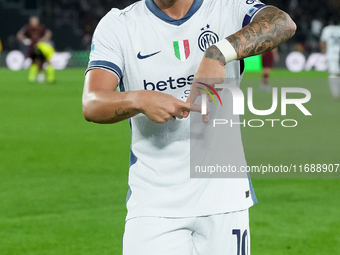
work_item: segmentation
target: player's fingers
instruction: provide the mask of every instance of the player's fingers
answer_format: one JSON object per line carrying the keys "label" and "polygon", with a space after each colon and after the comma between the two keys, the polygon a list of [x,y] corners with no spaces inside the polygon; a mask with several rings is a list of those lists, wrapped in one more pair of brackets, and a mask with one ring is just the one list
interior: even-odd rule
{"label": "player's fingers", "polygon": [[191,112],[189,111],[195,112],[199,112],[200,114],[201,110],[201,106],[197,104],[186,102],[187,103],[183,103],[182,107],[181,105],[181,109],[182,111],[186,111]]}
{"label": "player's fingers", "polygon": [[198,89],[193,89],[190,94],[189,96],[189,100],[191,100],[187,102],[194,103],[196,100],[200,95],[201,94],[199,90],[198,92]]}
{"label": "player's fingers", "polygon": [[[170,115],[167,117],[165,117],[164,121],[165,119],[165,122],[171,121],[174,122],[176,120],[176,116],[174,115]],[[162,121],[160,121],[160,123],[165,123]]]}
{"label": "player's fingers", "polygon": [[[208,87],[206,88],[211,94],[212,95],[216,94],[216,91],[221,91],[224,89],[222,88],[215,88],[216,86],[216,84],[220,84],[224,82],[224,79],[212,79],[208,82],[210,83],[196,82],[199,84]],[[214,100],[209,94],[208,98],[209,102],[213,102]],[[201,94],[201,95],[206,94],[207,94],[204,90],[200,90]]]}
{"label": "player's fingers", "polygon": [[202,120],[204,123],[208,123],[209,121],[209,111],[210,113],[209,106],[209,102],[206,103],[207,114],[206,115],[202,115]]}
{"label": "player's fingers", "polygon": [[202,115],[202,121],[205,123],[209,123],[209,114],[205,115]]}
{"label": "player's fingers", "polygon": [[192,86],[187,102],[189,102],[194,103],[198,97],[202,94],[203,91],[200,89],[198,89],[202,86],[200,84],[195,82]]}
{"label": "player's fingers", "polygon": [[190,112],[188,111],[184,111],[182,112],[183,118],[188,118],[188,117],[190,114]]}
{"label": "player's fingers", "polygon": [[186,106],[184,107],[182,106],[177,108],[175,111],[172,115],[174,117],[180,119],[186,118],[188,117],[190,113],[190,109],[187,109],[186,105],[187,106],[189,104],[190,106],[190,103],[184,103],[182,103]]}
{"label": "player's fingers", "polygon": [[173,112],[172,117],[176,119],[176,118],[181,119],[184,117],[184,111],[183,111],[181,109],[177,110],[174,114]]}

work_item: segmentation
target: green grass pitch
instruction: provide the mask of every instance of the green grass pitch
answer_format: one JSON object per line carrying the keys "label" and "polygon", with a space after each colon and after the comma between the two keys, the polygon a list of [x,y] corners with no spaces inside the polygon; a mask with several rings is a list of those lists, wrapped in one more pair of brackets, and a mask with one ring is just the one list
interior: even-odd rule
{"label": "green grass pitch", "polygon": [[[0,68],[0,255],[70,255],[121,254],[125,213],[125,198],[128,187],[127,183],[130,134],[128,123],[124,122],[114,125],[100,125],[88,123],[82,118],[81,97],[84,77],[82,69],[72,69],[56,72],[57,81],[54,85],[40,84],[30,84],[26,82],[26,71],[13,72]],[[250,218],[253,255],[274,255],[292,254],[297,255],[340,254],[340,204],[339,179],[291,179],[254,178],[253,182],[259,203],[250,210]],[[340,103],[332,100],[327,84],[326,73],[313,72],[293,74],[283,70],[276,70],[272,77],[292,77],[297,85],[311,90],[312,100],[305,105],[312,113],[313,117],[305,117],[296,109],[288,107],[289,117],[299,120],[299,126],[293,129],[263,127],[263,129],[243,128],[243,138],[248,165],[273,164],[340,163],[340,138],[339,133]],[[243,83],[254,88],[254,104],[258,109],[270,108],[270,96],[258,91],[260,73],[248,73]],[[279,86],[291,86],[287,79],[278,79]],[[248,113],[243,118],[248,119],[255,117]],[[276,112],[273,117],[282,118]]]}

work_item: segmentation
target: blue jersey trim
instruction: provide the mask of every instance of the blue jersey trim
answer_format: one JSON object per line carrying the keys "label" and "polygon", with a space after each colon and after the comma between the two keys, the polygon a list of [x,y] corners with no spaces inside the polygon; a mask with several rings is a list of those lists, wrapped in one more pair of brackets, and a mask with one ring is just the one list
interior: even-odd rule
{"label": "blue jersey trim", "polygon": [[[130,160],[129,167],[133,166],[137,161],[137,158],[133,152],[131,148],[130,150]],[[131,132],[131,138],[132,136],[132,126],[131,119],[129,119],[129,123]]]}
{"label": "blue jersey trim", "polygon": [[257,4],[253,6],[248,12],[245,17],[243,21],[242,28],[248,25],[252,20],[255,16],[258,11],[267,6],[263,4]]}
{"label": "blue jersey trim", "polygon": [[248,174],[249,185],[251,197],[253,201],[253,203],[254,205],[258,203],[257,197],[256,197],[254,189],[251,181],[250,175],[248,172],[247,176]]}
{"label": "blue jersey trim", "polygon": [[129,186],[129,189],[127,193],[126,201],[126,205],[127,204],[132,194],[131,188]]}
{"label": "blue jersey trim", "polygon": [[126,91],[122,78],[119,83],[119,86],[120,92],[125,92]]}
{"label": "blue jersey trim", "polygon": [[130,152],[130,159],[129,163],[130,167],[134,165],[137,161],[137,158],[131,149]]}
{"label": "blue jersey trim", "polygon": [[[129,167],[130,170],[130,167],[134,165],[137,161],[137,158],[133,152],[131,148],[130,150],[130,154]],[[129,186],[129,188],[126,199],[126,203],[128,202],[132,194],[131,188]],[[131,137],[132,135],[132,126],[131,119],[129,119],[129,123],[131,131]]]}
{"label": "blue jersey trim", "polygon": [[107,61],[91,61],[89,64],[87,69],[85,73],[87,73],[89,70],[97,68],[102,69],[104,69],[110,71],[114,73],[118,76],[119,80],[122,76],[122,72],[120,68],[115,64]]}
{"label": "blue jersey trim", "polygon": [[186,22],[187,21],[196,13],[203,3],[203,0],[195,0],[187,14],[181,19],[179,20],[174,19],[170,17],[166,14],[155,4],[153,0],[146,0],[145,3],[148,9],[156,16],[160,19],[172,25],[179,26]]}

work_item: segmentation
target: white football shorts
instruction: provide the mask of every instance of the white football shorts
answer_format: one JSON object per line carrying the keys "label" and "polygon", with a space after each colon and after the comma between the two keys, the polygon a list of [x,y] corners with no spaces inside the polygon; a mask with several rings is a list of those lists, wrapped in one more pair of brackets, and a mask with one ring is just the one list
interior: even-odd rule
{"label": "white football shorts", "polygon": [[250,246],[249,215],[248,210],[236,212],[202,217],[186,218],[168,218],[146,217],[132,218],[126,222],[123,243],[123,255],[250,255]]}

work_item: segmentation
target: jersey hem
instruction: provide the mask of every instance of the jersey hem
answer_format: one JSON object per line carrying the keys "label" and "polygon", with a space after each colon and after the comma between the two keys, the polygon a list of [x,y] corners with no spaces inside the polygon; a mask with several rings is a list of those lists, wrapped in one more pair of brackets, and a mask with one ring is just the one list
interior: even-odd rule
{"label": "jersey hem", "polygon": [[118,66],[113,63],[106,61],[96,60],[98,61],[91,61],[89,64],[87,69],[85,73],[86,74],[89,70],[99,68],[97,69],[101,69],[109,71],[115,74],[118,78],[119,79],[121,79],[122,75],[122,71],[121,70]]}
{"label": "jersey hem", "polygon": [[223,208],[217,210],[204,212],[200,213],[195,213],[191,212],[187,213],[182,213],[177,214],[171,213],[164,213],[160,214],[154,213],[154,210],[146,210],[142,213],[129,213],[128,211],[125,221],[127,221],[134,218],[146,217],[150,217],[171,218],[185,218],[204,217],[214,215],[229,213],[237,212],[246,210],[257,204],[257,200],[256,203],[252,203],[249,205],[237,207],[233,209],[229,209]]}
{"label": "jersey hem", "polygon": [[88,72],[89,71],[95,69],[100,69],[105,70],[109,72],[114,74],[118,79],[119,81],[120,79],[120,78],[118,74],[114,71],[111,70],[104,67],[89,67],[91,68],[87,68],[85,72],[85,76]]}

